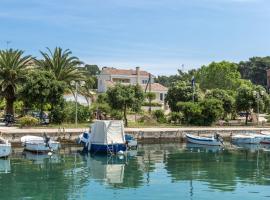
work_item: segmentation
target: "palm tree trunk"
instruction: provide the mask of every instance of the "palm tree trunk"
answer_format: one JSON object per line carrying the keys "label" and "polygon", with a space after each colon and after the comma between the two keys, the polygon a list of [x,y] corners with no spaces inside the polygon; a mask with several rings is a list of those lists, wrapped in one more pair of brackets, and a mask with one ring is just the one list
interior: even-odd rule
{"label": "palm tree trunk", "polygon": [[9,114],[14,115],[14,106],[15,98],[5,98],[6,102],[6,114]]}

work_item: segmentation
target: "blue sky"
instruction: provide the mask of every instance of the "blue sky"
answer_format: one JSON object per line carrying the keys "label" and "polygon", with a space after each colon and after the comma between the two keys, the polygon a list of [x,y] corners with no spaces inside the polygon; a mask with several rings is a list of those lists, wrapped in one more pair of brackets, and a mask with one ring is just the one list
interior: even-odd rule
{"label": "blue sky", "polygon": [[8,47],[23,49],[26,53],[39,57],[39,50],[43,50],[47,47],[52,48],[58,46],[71,49],[74,55],[86,63],[123,68],[133,68],[139,66],[157,75],[162,74],[175,74],[184,63],[185,69],[197,68],[212,61],[228,60],[233,61],[245,60],[253,56],[265,56],[270,55],[270,0],[264,0],[42,0],[0,0],[0,48],[6,48],[6,41],[11,41]]}

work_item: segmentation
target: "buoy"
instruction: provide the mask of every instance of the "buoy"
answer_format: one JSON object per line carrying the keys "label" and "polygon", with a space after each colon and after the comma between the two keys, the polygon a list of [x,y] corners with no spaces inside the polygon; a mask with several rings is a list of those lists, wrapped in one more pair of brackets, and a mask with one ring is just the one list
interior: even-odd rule
{"label": "buoy", "polygon": [[51,156],[52,156],[52,152],[48,152],[48,155]]}

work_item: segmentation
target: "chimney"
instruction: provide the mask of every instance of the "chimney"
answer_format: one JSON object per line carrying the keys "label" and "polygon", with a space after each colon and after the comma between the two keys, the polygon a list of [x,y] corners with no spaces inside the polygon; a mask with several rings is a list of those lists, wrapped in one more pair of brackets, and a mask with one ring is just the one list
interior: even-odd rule
{"label": "chimney", "polygon": [[140,84],[140,67],[136,67],[136,80],[137,84]]}

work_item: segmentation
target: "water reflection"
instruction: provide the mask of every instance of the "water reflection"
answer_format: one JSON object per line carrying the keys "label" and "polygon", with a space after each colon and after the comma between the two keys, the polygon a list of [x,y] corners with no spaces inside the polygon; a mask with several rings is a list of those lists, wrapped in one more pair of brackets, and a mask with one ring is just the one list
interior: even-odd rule
{"label": "water reflection", "polygon": [[186,146],[187,150],[191,152],[199,152],[197,153],[203,152],[216,153],[220,151],[222,151],[222,147],[220,146],[212,146],[197,144],[191,143],[187,143]]}
{"label": "water reflection", "polygon": [[0,159],[0,173],[10,173],[11,168],[10,163],[10,159]]}
{"label": "water reflection", "polygon": [[46,153],[43,154],[30,152],[26,151],[24,151],[22,155],[26,160],[30,160],[31,161],[35,164],[39,164],[40,165],[45,164],[48,160],[51,163],[60,163],[60,156],[59,154],[55,154],[49,155]]}
{"label": "water reflection", "polygon": [[[223,195],[237,193],[248,185],[256,186],[256,191],[263,192],[260,186],[266,186],[270,185],[270,153],[259,150],[255,151],[247,147],[241,147],[242,150],[224,150],[214,147],[204,147],[195,145],[171,144],[154,144],[149,145],[141,145],[138,150],[122,157],[116,156],[101,156],[88,154],[84,155],[66,149],[65,153],[55,154],[51,157],[47,155],[33,154],[26,151],[23,156],[11,157],[10,160],[0,160],[0,191],[2,199],[21,199],[25,198],[40,199],[90,199],[94,197],[97,199],[105,199],[113,195],[120,200],[125,198],[129,191],[138,191],[134,197],[129,197],[132,199],[143,197],[164,199],[164,195],[168,195],[172,197],[184,199],[190,198],[194,199],[198,198],[198,194],[217,194],[221,191]],[[11,172],[4,175],[3,172]],[[262,147],[266,149],[270,147]]]}

